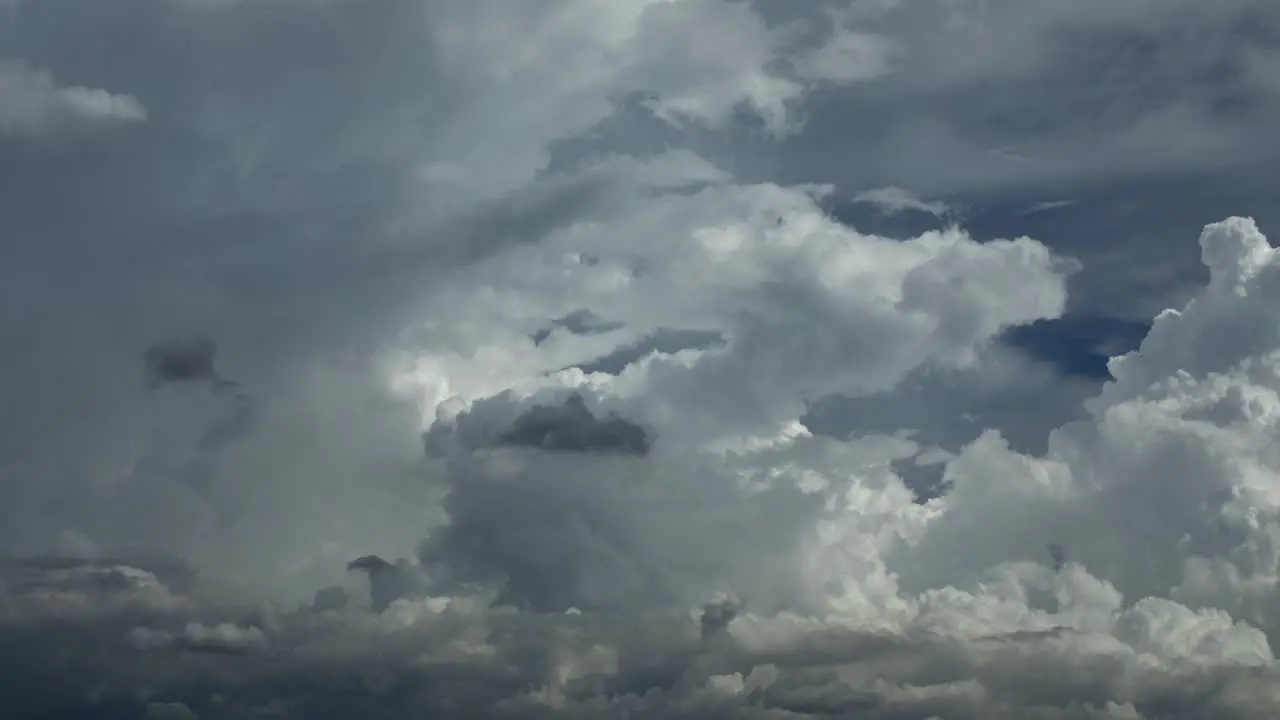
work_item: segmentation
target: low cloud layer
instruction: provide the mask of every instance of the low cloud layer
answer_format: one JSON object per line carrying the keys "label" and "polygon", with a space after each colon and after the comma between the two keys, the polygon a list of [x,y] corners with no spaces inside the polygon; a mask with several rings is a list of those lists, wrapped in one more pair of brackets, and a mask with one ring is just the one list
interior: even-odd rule
{"label": "low cloud layer", "polygon": [[[286,2],[103,0],[92,5],[0,1],[0,325],[6,338],[0,447],[0,716],[138,718],[865,718],[887,720],[1266,720],[1280,713],[1280,454],[1280,258],[1252,219],[1216,214],[1181,229],[1200,248],[1186,303],[1136,322],[1156,296],[1101,287],[1099,296],[1133,301],[1111,314],[1077,314],[1097,249],[1115,228],[1103,211],[1049,243],[1022,228],[1103,206],[1076,184],[1171,168],[1231,171],[1267,153],[1276,95],[1264,76],[1273,13],[1251,2],[1014,4],[814,3],[715,0]],[[1140,284],[1198,253],[1168,245],[1124,248]],[[1006,198],[1008,232],[980,232],[974,188]]]}

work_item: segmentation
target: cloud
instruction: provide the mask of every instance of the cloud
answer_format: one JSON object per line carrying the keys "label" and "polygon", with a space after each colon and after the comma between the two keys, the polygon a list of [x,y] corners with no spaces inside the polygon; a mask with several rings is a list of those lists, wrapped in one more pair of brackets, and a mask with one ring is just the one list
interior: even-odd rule
{"label": "cloud", "polygon": [[149,384],[155,388],[171,383],[180,383],[198,381],[208,382],[215,387],[235,386],[234,382],[222,379],[215,370],[216,345],[212,339],[201,335],[165,339],[152,345],[142,354]]}
{"label": "cloud", "polygon": [[[396,637],[451,637],[434,660],[384,666],[405,694],[360,690],[329,699],[346,707],[434,707],[425,688],[468,681],[487,689],[466,699],[470,711],[525,716],[642,713],[671,716],[861,713],[868,717],[1020,717],[1034,711],[1046,717],[1263,717],[1274,707],[1270,602],[1276,564],[1265,560],[1270,530],[1240,511],[1267,508],[1265,476],[1244,470],[1264,460],[1266,399],[1271,338],[1234,333],[1242,342],[1226,346],[1214,331],[1228,318],[1266,323],[1274,267],[1271,251],[1250,221],[1235,219],[1206,228],[1202,242],[1214,279],[1183,312],[1165,314],[1138,350],[1113,364],[1117,379],[1088,405],[1090,416],[1057,430],[1043,456],[1015,453],[993,434],[983,435],[945,463],[952,490],[925,506],[915,504],[886,464],[906,448],[795,435],[722,456],[685,444],[680,452],[644,458],[572,458],[535,448],[495,454],[470,438],[445,450],[457,479],[445,506],[450,520],[424,545],[419,591],[389,595],[380,615],[344,614],[341,626],[320,630],[310,613],[275,615],[262,640],[307,668],[323,647],[345,647],[343,662],[364,663],[365,652],[390,653]],[[645,503],[732,469],[772,473],[768,490],[744,493],[723,480],[650,510]],[[238,682],[285,682],[270,665],[252,660]],[[334,631],[347,638],[337,645],[306,637]],[[716,568],[717,583],[697,583],[699,568]],[[869,462],[879,454],[883,474],[877,486]],[[466,411],[441,422],[465,428]],[[496,672],[512,661],[519,682]],[[308,690],[292,700],[305,708],[315,694]],[[227,628],[194,635],[240,637]],[[736,529],[714,514],[748,521]],[[657,495],[657,481],[678,476]],[[857,467],[852,480],[833,473]]]}
{"label": "cloud", "polygon": [[[1002,554],[1021,543],[1008,544],[1009,532],[1022,533],[1023,542],[1059,541],[1070,556],[1108,577],[1128,598],[1180,596],[1194,566],[1244,563],[1253,570],[1236,570],[1268,587],[1272,565],[1256,555],[1270,531],[1242,519],[1240,513],[1269,513],[1268,491],[1254,479],[1266,462],[1253,456],[1251,437],[1263,427],[1268,392],[1259,375],[1270,341],[1266,321],[1254,308],[1267,295],[1271,268],[1268,245],[1251,222],[1238,218],[1207,227],[1200,240],[1213,278],[1207,289],[1181,312],[1170,310],[1160,317],[1137,351],[1111,361],[1116,380],[1086,406],[1092,418],[1063,427],[1051,438],[1048,456],[1025,466],[1044,490],[1032,496],[972,480],[973,501],[984,504],[1001,497],[982,518],[969,509],[947,512],[951,519],[937,525],[936,546],[922,545],[923,558],[937,552],[935,570],[945,564],[953,574],[971,560],[984,567],[994,562],[995,543],[955,537],[1003,517],[1004,528],[995,532]],[[978,442],[948,469],[957,487],[948,502],[965,503],[965,480],[971,471],[990,479],[988,461],[1026,463],[1027,459],[1005,453],[997,439]],[[1131,565],[1105,544],[1136,528],[1144,528],[1153,547],[1167,548]],[[1073,510],[1071,527],[1054,526],[1052,518],[1084,505],[1096,519],[1094,526]],[[1274,626],[1267,613],[1251,614],[1234,600],[1228,611],[1239,612],[1261,628]],[[1163,498],[1158,513],[1145,508],[1153,493]],[[1259,329],[1241,332],[1247,324]]]}
{"label": "cloud", "polygon": [[[929,199],[942,197],[969,208],[1016,195],[1024,206],[1046,197],[1098,197],[1099,183],[1107,183],[1106,199],[1141,190],[1164,196],[1173,177],[1194,186],[1198,206],[1228,176],[1248,187],[1261,183],[1256,156],[1272,156],[1279,149],[1267,129],[1277,110],[1275,94],[1256,58],[1271,55],[1269,35],[1279,16],[1253,2],[1229,2],[1208,8],[1195,3],[1088,2],[1029,10],[1013,1],[886,4],[851,21],[855,30],[888,40],[898,49],[888,73],[840,92],[820,93],[804,107],[805,127],[776,148],[762,148],[769,160],[758,165],[743,160],[742,167],[774,180],[830,183],[847,190],[897,185]],[[1123,247],[1145,257],[1157,243],[1137,228],[1156,226],[1168,212],[1152,211],[1128,232],[1105,233],[1110,251]],[[780,22],[803,22],[811,10],[776,0],[756,0],[761,12]],[[1242,197],[1237,202],[1186,220],[1193,228],[1229,212],[1261,212],[1265,202],[1241,209]],[[711,158],[728,163],[745,150],[737,137]],[[1064,229],[1075,244],[1086,244],[1090,232]],[[1159,298],[1156,308],[1186,300],[1181,296]],[[1073,226],[1097,217],[1092,211],[1072,220]],[[1195,265],[1178,262],[1178,271],[1195,272]]]}
{"label": "cloud", "polygon": [[1077,201],[1066,199],[1061,200],[1053,200],[1037,202],[1022,210],[1022,214],[1029,214],[1043,212],[1073,206]]}
{"label": "cloud", "polygon": [[[352,565],[370,571],[376,607],[243,609],[170,588],[154,574],[120,565],[113,583],[66,575],[59,562],[28,565],[31,581],[5,584],[5,635],[29,648],[31,633],[81,646],[74,675],[40,654],[24,656],[22,709],[72,708],[80,712],[181,705],[199,716],[222,717],[276,708],[289,713],[434,711],[446,716],[793,716],[859,713],[866,717],[1265,717],[1276,705],[1272,645],[1275,560],[1270,558],[1271,493],[1267,484],[1270,363],[1277,338],[1255,329],[1274,324],[1275,255],[1252,222],[1237,218],[1207,227],[1201,239],[1212,280],[1188,307],[1162,315],[1139,349],[1112,364],[1116,380],[1086,406],[1090,417],[1059,428],[1044,455],[1019,454],[988,432],[945,463],[952,490],[925,506],[915,503],[886,464],[912,448],[870,437],[844,442],[800,434],[755,440],[728,453],[699,434],[642,458],[564,454],[535,448],[489,450],[465,432],[442,446],[456,482],[445,505],[449,521],[425,545],[421,564],[367,558]],[[417,590],[379,591],[378,573],[418,577]],[[623,388],[626,373],[596,378],[596,402]],[[505,414],[539,405],[538,395],[504,397]],[[365,679],[352,685],[321,685],[318,674],[336,671]],[[470,410],[439,420],[463,429]],[[133,683],[146,678],[149,694],[131,695]],[[758,487],[727,482],[734,473]],[[712,567],[717,582],[697,582]]]}
{"label": "cloud", "polygon": [[[1025,183],[1026,198],[1079,196],[1066,180],[1236,162],[1259,117],[1209,112],[1234,91],[1267,108],[1256,81],[1232,75],[1169,90],[1234,57],[1233,28],[1247,4],[1072,3],[1029,9],[1007,3],[865,3],[838,13],[820,3],[584,0],[199,3],[103,0],[86,9],[27,3],[4,11],[0,44],[63,87],[120,88],[146,100],[146,121],[101,143],[46,144],[27,131],[0,137],[0,216],[5,218],[0,317],[7,338],[0,491],[0,649],[0,715],[19,717],[472,717],[1269,718],[1277,708],[1275,386],[1277,261],[1255,223],[1237,217],[1205,228],[1202,257],[1208,277],[1192,303],[1158,316],[1137,350],[1107,364],[1112,380],[1063,373],[1060,353],[1018,339],[1020,327],[1068,336],[1073,254],[1022,234],[948,227],[884,234],[831,217],[831,199],[867,187],[878,204],[941,216],[948,208],[894,188],[940,197]],[[252,389],[252,423],[238,424],[238,401],[221,372]],[[98,100],[63,110],[83,122],[112,105]],[[988,149],[1022,147],[1028,160],[1009,164]],[[171,337],[172,327],[202,327],[207,337]]]}
{"label": "cloud", "polygon": [[560,329],[576,335],[595,334],[620,329],[620,324],[609,322],[597,317],[588,310],[577,310],[553,321],[548,328],[539,329],[532,337],[535,345],[539,345],[547,340],[555,332]]}
{"label": "cloud", "polygon": [[[467,306],[482,321],[433,319],[418,337],[425,348],[451,337],[457,347],[484,347],[490,372],[475,375],[466,355],[420,352],[399,384],[441,404],[426,442],[445,472],[447,523],[429,534],[418,557],[443,594],[477,586],[516,606],[545,611],[701,604],[702,598],[727,586],[766,608],[819,601],[800,592],[802,531],[822,516],[821,472],[801,469],[810,454],[850,457],[881,469],[873,483],[888,483],[901,499],[911,497],[889,471],[889,464],[914,452],[911,444],[888,438],[844,451],[836,441],[814,438],[799,424],[808,397],[889,391],[915,368],[964,368],[1007,326],[1059,313],[1064,297],[1059,263],[1040,246],[1028,240],[977,244],[959,231],[934,232],[906,243],[860,234],[825,217],[810,194],[793,189],[725,185],[655,197],[640,214],[608,218],[615,234],[592,242],[594,265],[562,264],[581,252],[576,234],[552,236],[540,248],[478,266],[473,277],[504,292],[475,294],[473,279],[445,289],[440,305]],[[593,357],[599,336],[564,337],[565,344],[536,346],[551,356],[542,362],[521,329],[562,313],[560,297],[589,305],[639,338],[680,321],[718,329],[723,345],[650,354],[613,376],[558,369]],[[510,441],[522,418],[589,415],[613,413],[654,433],[653,451],[638,457],[557,452],[562,446]],[[578,393],[574,412],[555,413],[569,388]],[[636,238],[692,238],[665,244]],[[510,389],[489,393],[495,381]]]}
{"label": "cloud", "polygon": [[[356,712],[393,715],[414,709],[457,718],[474,712],[506,717],[614,717],[627,713],[656,717],[813,717],[857,712],[872,718],[929,717],[1153,717],[1265,717],[1274,702],[1274,670],[1245,653],[1259,641],[1213,612],[1196,613],[1164,601],[1145,601],[1117,615],[1115,632],[1062,629],[961,636],[938,632],[942,622],[955,621],[955,599],[932,599],[913,632],[870,631],[796,616],[761,617],[725,601],[698,615],[652,615],[630,618],[592,613],[544,614],[491,611],[446,597],[397,603],[380,615],[342,614],[321,618],[302,612],[274,612],[262,634],[232,626],[187,625],[180,637],[254,638],[234,655],[200,652],[174,644],[138,644],[139,638],[164,632],[74,620],[61,626],[64,641],[95,640],[75,656],[81,676],[57,672],[28,655],[20,677],[50,694],[25,693],[19,710],[142,713],[152,706],[181,704],[200,717],[226,717],[271,711],[307,717]],[[1076,598],[1079,621],[1089,622],[1089,602],[1109,602],[1068,565],[1062,585],[1064,596]],[[132,622],[165,623],[164,614],[133,615]],[[22,626],[4,626],[7,639],[21,639]],[[321,682],[321,677],[352,677],[355,682]],[[147,681],[148,691],[137,695],[130,685]]]}
{"label": "cloud", "polygon": [[174,633],[142,627],[136,628],[128,633],[128,639],[135,649],[142,651],[153,651],[171,647],[193,652],[237,654],[259,647],[264,643],[265,637],[260,629],[255,626],[241,627],[231,623],[221,623],[211,628],[196,621],[186,625],[180,633]]}
{"label": "cloud", "polygon": [[79,122],[139,122],[147,119],[147,109],[132,95],[112,93],[102,89],[78,86],[59,87],[49,73],[31,67],[21,61],[5,60],[0,63],[0,132],[29,136],[43,136],[66,129],[69,124]]}
{"label": "cloud", "polygon": [[853,197],[853,202],[873,205],[885,214],[898,214],[907,211],[918,211],[941,217],[949,213],[951,209],[948,205],[940,201],[924,201],[904,189],[894,186],[879,188],[860,192]]}
{"label": "cloud", "polygon": [[823,43],[796,58],[792,63],[800,78],[846,84],[877,79],[891,72],[891,63],[901,51],[894,41],[885,36],[859,29],[859,21],[876,14],[891,10],[895,2],[867,4],[829,11],[833,32]]}
{"label": "cloud", "polygon": [[620,374],[627,367],[655,353],[666,355],[672,355],[685,350],[699,350],[723,344],[724,339],[719,333],[708,331],[659,328],[650,335],[632,344],[618,348],[609,353],[577,366],[587,373],[601,372],[611,374]]}
{"label": "cloud", "polygon": [[613,417],[603,420],[597,418],[587,407],[581,395],[574,394],[569,396],[561,406],[533,406],[517,417],[510,428],[500,436],[499,441],[506,445],[535,447],[553,451],[582,452],[618,452],[641,455],[648,454],[651,442],[644,428],[619,417]]}
{"label": "cloud", "polygon": [[[383,612],[398,600],[420,598],[425,596],[427,588],[422,572],[403,559],[391,563],[376,555],[370,555],[353,560],[347,564],[348,570],[361,571],[367,574],[371,607],[376,612]],[[340,586],[332,586],[321,591],[335,597],[337,592],[342,592],[342,600],[336,610],[346,606],[347,595]],[[317,595],[313,608],[320,605],[321,596]]]}

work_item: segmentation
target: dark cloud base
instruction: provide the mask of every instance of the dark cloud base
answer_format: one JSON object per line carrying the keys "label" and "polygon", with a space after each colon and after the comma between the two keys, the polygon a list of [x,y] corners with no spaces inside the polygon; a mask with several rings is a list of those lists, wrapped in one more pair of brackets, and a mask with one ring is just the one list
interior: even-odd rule
{"label": "dark cloud base", "polygon": [[560,406],[535,405],[516,418],[509,429],[499,435],[498,441],[502,444],[517,447],[532,447],[554,452],[599,453],[614,453],[643,456],[649,453],[652,442],[648,432],[641,426],[620,417],[598,418],[586,405],[582,397],[574,393]]}
{"label": "dark cloud base", "polygon": [[[93,612],[72,612],[74,605],[42,600],[43,619],[0,622],[0,701],[13,718],[325,718],[790,718],[795,720],[840,717],[898,720],[1076,719],[1261,720],[1270,716],[1279,677],[1271,668],[1144,667],[1139,657],[1110,652],[1068,632],[1024,633],[960,641],[933,634],[869,634],[823,624],[785,628],[784,641],[761,644],[763,622],[727,604],[708,606],[702,616],[561,614],[398,605],[382,617],[354,610],[323,613],[154,605],[98,592]],[[232,645],[141,643],[139,628],[168,628],[195,637],[194,622],[230,638],[250,627],[264,626],[263,643]],[[6,602],[31,603],[35,598],[9,595]],[[124,602],[109,612],[101,605]],[[603,653],[599,642],[618,650]]]}

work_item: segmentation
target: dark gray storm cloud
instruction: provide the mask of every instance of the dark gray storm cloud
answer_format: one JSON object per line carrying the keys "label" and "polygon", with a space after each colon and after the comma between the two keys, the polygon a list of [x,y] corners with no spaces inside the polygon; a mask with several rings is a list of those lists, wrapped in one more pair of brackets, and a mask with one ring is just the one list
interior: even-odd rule
{"label": "dark gray storm cloud", "polygon": [[[367,576],[371,606],[374,611],[382,612],[397,600],[418,598],[424,595],[427,589],[427,578],[419,569],[412,566],[403,558],[391,563],[376,555],[369,555],[352,560],[347,566],[349,570],[363,573]],[[332,587],[320,592],[328,591],[326,597],[316,596],[313,606],[332,605],[346,606],[345,593],[341,604],[337,602],[339,587]]]}
{"label": "dark gray storm cloud", "polygon": [[1053,568],[1056,572],[1062,570],[1066,562],[1066,550],[1061,544],[1055,543],[1049,543],[1047,549],[1052,560]]}
{"label": "dark gray storm cloud", "polygon": [[701,638],[705,642],[716,636],[729,625],[732,620],[742,611],[742,604],[732,599],[725,599],[717,602],[709,603],[703,608],[700,623]]}
{"label": "dark gray storm cloud", "polygon": [[554,452],[615,453],[644,456],[650,451],[652,439],[642,426],[617,416],[600,418],[593,413],[580,395],[572,394],[560,405],[535,405],[516,418],[509,429],[498,437],[500,443],[515,446],[532,447]]}
{"label": "dark gray storm cloud", "polygon": [[[942,717],[968,720],[1042,718],[1054,720],[1155,718],[1252,720],[1266,717],[1263,699],[1276,679],[1269,668],[1189,669],[1159,678],[1147,677],[1138,665],[1072,655],[1072,633],[1030,633],[969,646],[928,634],[901,638],[827,626],[774,645],[744,629],[730,602],[707,609],[700,619],[661,615],[627,619],[594,614],[496,614],[483,618],[464,608],[445,609],[382,626],[354,615],[283,611],[272,617],[212,617],[184,624],[162,605],[143,600],[91,616],[69,614],[68,595],[60,612],[37,622],[0,622],[0,639],[23,652],[0,654],[6,709],[17,717],[188,718],[301,717],[305,718],[396,717],[428,712],[432,717],[585,718],[774,718],[863,717],[883,720]],[[552,697],[537,691],[549,681],[561,686]],[[604,652],[594,642],[605,638],[616,651]]]}
{"label": "dark gray storm cloud", "polygon": [[215,367],[217,346],[212,339],[201,335],[165,339],[147,348],[143,355],[146,378],[152,389],[171,383],[197,382],[202,381],[217,385],[222,381]]}

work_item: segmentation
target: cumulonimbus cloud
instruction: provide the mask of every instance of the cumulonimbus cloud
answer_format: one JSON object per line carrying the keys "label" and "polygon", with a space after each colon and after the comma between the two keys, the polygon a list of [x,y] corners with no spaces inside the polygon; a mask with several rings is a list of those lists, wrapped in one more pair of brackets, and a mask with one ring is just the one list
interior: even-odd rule
{"label": "cumulonimbus cloud", "polygon": [[[912,61],[948,50],[879,39],[921,6],[878,2],[881,14],[789,18],[804,4],[778,3],[400,0],[374,5],[311,2],[159,4],[117,0],[90,23],[64,19],[56,40],[22,45],[68,78],[92,37],[139,37],[140,62],[101,76],[135,79],[154,114],[124,152],[36,168],[31,187],[74,187],[55,214],[0,198],[38,231],[19,267],[50,272],[77,258],[73,304],[14,272],[5,287],[38,320],[16,326],[66,372],[35,408],[66,419],[67,439],[40,437],[41,458],[76,457],[80,474],[36,462],[3,466],[6,532],[41,552],[0,571],[0,649],[0,716],[611,718],[1273,718],[1276,708],[1278,457],[1271,447],[1280,406],[1280,263],[1254,223],[1238,217],[1207,227],[1200,238],[1210,281],[1186,307],[1160,315],[1138,349],[1110,363],[1113,380],[1033,450],[977,420],[929,423],[921,415],[964,414],[963,402],[892,412],[959,382],[974,394],[1018,385],[1031,362],[1002,345],[1010,330],[1063,315],[1072,261],[1030,237],[981,241],[957,226],[900,239],[858,231],[823,210],[839,187],[767,180],[663,143],[767,142],[803,131],[809,93],[893,81],[901,60],[911,95],[925,85]],[[140,345],[198,314],[261,403],[231,444],[198,422],[193,450],[167,432],[197,414],[184,404],[228,399],[210,340],[165,340],[142,360],[157,388],[136,388]],[[1135,5],[1091,2],[1009,15],[1043,36],[1046,14],[1098,22],[1142,16]],[[814,406],[841,401],[889,420],[855,418],[853,435],[817,432],[807,424]],[[936,68],[952,89],[969,87],[986,53]],[[86,368],[77,332],[47,333],[62,317],[102,344],[104,363]],[[209,436],[218,460],[199,467],[207,493],[191,493],[190,452],[207,454]],[[928,494],[903,479],[907,465],[938,471]],[[180,557],[163,563],[125,546],[131,542]],[[147,7],[159,20],[141,25],[121,10]],[[604,149],[569,147],[598,130]],[[95,94],[80,109],[116,107]],[[634,133],[614,143],[610,121]],[[223,523],[203,521],[223,501]]]}
{"label": "cumulonimbus cloud", "polygon": [[[724,438],[694,432],[641,458],[482,442],[485,434],[441,437],[438,450],[452,480],[447,523],[427,540],[420,563],[367,558],[352,565],[371,574],[375,613],[344,602],[246,615],[168,589],[145,571],[118,570],[119,583],[91,585],[86,573],[9,587],[6,631],[15,639],[68,614],[77,620],[60,632],[122,645],[115,656],[80,654],[87,670],[116,689],[144,676],[153,683],[186,682],[182,667],[232,662],[202,691],[187,690],[151,701],[180,702],[201,716],[286,704],[305,714],[323,701],[350,710],[467,707],[470,713],[522,716],[810,716],[856,712],[868,717],[1204,717],[1262,718],[1273,706],[1274,563],[1269,558],[1267,409],[1276,396],[1274,302],[1280,263],[1250,220],[1234,219],[1207,227],[1201,240],[1212,276],[1204,292],[1182,311],[1163,314],[1139,350],[1112,363],[1116,378],[1089,406],[1090,418],[1059,429],[1044,456],[1019,455],[988,433],[946,463],[952,490],[922,507],[887,467],[892,458],[918,451],[885,438],[845,443],[793,431],[727,446]],[[333,666],[373,668],[405,694],[389,696],[374,689],[298,689],[292,682]],[[593,378],[598,403],[627,388],[623,375]],[[538,395],[507,395],[501,418],[539,405]],[[1222,326],[1255,329],[1224,344]],[[672,403],[656,385],[637,397]],[[669,369],[632,382],[672,382]],[[437,421],[465,427],[467,410]],[[653,414],[676,428],[684,415]],[[219,707],[203,697],[230,689]],[[110,693],[82,702],[124,702]],[[678,366],[699,373],[695,357]]]}

